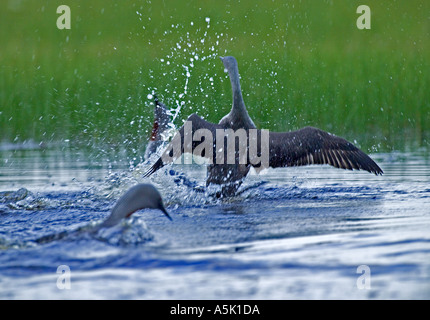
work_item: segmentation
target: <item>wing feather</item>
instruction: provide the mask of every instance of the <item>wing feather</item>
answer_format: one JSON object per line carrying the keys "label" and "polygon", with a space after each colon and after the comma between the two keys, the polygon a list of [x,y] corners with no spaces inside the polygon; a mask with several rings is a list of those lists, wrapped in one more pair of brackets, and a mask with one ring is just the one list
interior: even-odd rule
{"label": "wing feather", "polygon": [[311,127],[306,127],[296,131],[280,133],[271,132],[269,136],[269,160],[270,167],[302,166],[316,164],[327,164],[339,168],[353,170],[364,170],[378,175],[383,173],[382,169],[367,155],[348,141],[319,129]]}
{"label": "wing feather", "polygon": [[[192,138],[197,130],[202,129],[206,129],[211,132],[213,137],[217,136],[216,135],[216,129],[223,129],[220,125],[209,122],[203,119],[196,114],[192,114],[185,122],[191,123],[191,131],[192,137],[188,140],[192,142],[191,151],[201,142],[199,141],[194,141]],[[168,155],[168,157],[164,157],[164,159],[168,158],[172,159],[173,157],[177,158],[184,154],[185,135],[189,133],[185,133],[185,125],[183,125],[178,131],[175,135],[170,143],[164,152],[163,155]],[[163,160],[163,156],[161,156],[151,167],[151,168],[144,173],[143,178],[148,177],[163,167],[167,164]],[[172,148],[172,143],[180,143],[179,149]],[[211,155],[215,156],[214,151]]]}

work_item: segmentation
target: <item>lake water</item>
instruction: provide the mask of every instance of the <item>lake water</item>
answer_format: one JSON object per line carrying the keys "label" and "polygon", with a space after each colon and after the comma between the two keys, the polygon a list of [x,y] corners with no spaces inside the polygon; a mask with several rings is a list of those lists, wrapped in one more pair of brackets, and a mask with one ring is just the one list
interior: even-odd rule
{"label": "lake water", "polygon": [[[182,183],[165,168],[148,179],[140,178],[145,166],[132,169],[128,163],[89,158],[68,148],[41,149],[36,145],[17,146],[2,144],[0,150],[0,299],[430,299],[430,160],[428,151],[380,153],[371,155],[386,173],[382,177],[363,172],[347,171],[321,166],[269,170],[262,175],[252,175],[247,178],[241,194],[226,201],[214,200]],[[119,225],[93,234],[73,230],[97,224],[106,217],[119,196],[135,183],[149,181],[159,188],[173,221],[169,221],[161,212],[154,210],[140,211]],[[176,171],[182,171],[199,184],[204,184],[204,168],[193,166],[175,166]],[[62,234],[42,243],[35,242],[41,237]]]}

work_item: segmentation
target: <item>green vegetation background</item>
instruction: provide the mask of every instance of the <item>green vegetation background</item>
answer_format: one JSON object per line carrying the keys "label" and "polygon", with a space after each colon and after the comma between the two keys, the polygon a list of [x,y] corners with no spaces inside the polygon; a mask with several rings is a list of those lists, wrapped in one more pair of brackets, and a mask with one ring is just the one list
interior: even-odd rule
{"label": "green vegetation background", "polygon": [[[356,26],[356,8],[363,2],[354,0],[310,1],[170,1],[148,1],[5,0],[0,3],[0,142],[21,142],[27,140],[49,144],[68,144],[98,150],[120,147],[139,157],[143,153],[151,128],[153,105],[147,94],[155,93],[178,114],[175,122],[177,126],[194,111],[215,123],[231,109],[230,83],[218,55],[233,55],[238,59],[245,102],[257,127],[278,131],[294,130],[307,125],[316,126],[356,142],[360,147],[369,152],[412,149],[430,146],[430,1],[366,1],[372,12],[371,30],[358,30]],[[60,30],[56,28],[57,6],[67,4],[71,9],[71,30]]]}

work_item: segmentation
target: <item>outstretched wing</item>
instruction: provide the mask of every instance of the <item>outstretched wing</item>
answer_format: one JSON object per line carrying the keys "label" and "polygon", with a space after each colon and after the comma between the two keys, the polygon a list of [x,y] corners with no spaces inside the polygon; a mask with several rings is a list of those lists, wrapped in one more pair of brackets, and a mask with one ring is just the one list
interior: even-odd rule
{"label": "outstretched wing", "polygon": [[278,167],[295,166],[300,166],[316,164],[327,164],[339,168],[353,170],[353,169],[364,170],[378,175],[383,173],[382,169],[367,155],[362,151],[346,140],[316,128],[310,127],[306,127],[299,130],[290,132],[270,132],[269,137],[269,166],[274,168]]}
{"label": "outstretched wing", "polygon": [[[211,138],[215,137],[216,133],[216,129],[223,129],[220,125],[206,121],[194,113],[186,121],[184,125],[180,128],[171,141],[161,157],[154,163],[148,171],[144,173],[143,177],[148,177],[168,163],[171,163],[185,153],[194,151],[197,145],[201,144],[202,140],[204,141],[205,137],[203,136],[199,138],[203,139],[198,142],[198,138],[195,142],[196,131],[204,129],[209,133]],[[210,157],[212,161],[214,158],[214,152],[213,151],[201,156]],[[211,149],[215,146],[212,138],[208,143]],[[199,133],[204,133],[203,130]]]}

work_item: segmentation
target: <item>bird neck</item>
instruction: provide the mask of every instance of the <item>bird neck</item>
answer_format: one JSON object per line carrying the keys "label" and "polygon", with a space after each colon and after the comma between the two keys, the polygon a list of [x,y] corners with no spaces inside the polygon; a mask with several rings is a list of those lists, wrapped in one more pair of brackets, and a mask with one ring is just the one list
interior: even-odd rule
{"label": "bird neck", "polygon": [[247,114],[241,90],[241,89],[238,70],[237,69],[230,72],[230,77],[232,89],[233,99],[232,113],[237,114]]}

